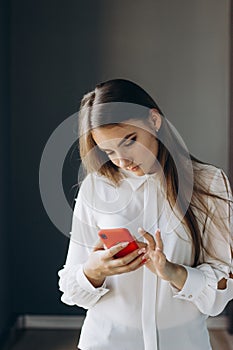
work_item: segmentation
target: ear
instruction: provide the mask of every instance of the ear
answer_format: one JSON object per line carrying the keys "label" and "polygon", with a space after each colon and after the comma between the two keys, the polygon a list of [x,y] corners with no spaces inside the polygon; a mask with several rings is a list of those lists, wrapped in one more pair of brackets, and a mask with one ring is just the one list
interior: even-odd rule
{"label": "ear", "polygon": [[157,132],[158,132],[161,126],[162,122],[162,118],[157,109],[153,108],[154,109],[150,109],[149,120],[152,126],[155,130]]}

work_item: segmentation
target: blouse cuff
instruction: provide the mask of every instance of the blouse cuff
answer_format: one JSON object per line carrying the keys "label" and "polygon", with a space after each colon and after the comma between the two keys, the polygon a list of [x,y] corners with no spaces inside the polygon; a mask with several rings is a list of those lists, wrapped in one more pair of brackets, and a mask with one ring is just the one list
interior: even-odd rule
{"label": "blouse cuff", "polygon": [[83,267],[82,266],[77,270],[76,275],[76,280],[79,286],[84,290],[90,293],[95,294],[101,296],[105,295],[109,290],[110,289],[106,288],[106,279],[104,282],[102,285],[102,286],[95,288],[90,282],[85,275],[83,271]]}
{"label": "blouse cuff", "polygon": [[173,293],[173,297],[179,299],[183,299],[192,301],[196,299],[200,294],[205,287],[206,283],[206,278],[204,273],[198,269],[193,268],[188,266],[182,265],[186,270],[187,272],[187,278],[184,285],[182,289],[180,290],[171,285],[170,285],[172,289]]}

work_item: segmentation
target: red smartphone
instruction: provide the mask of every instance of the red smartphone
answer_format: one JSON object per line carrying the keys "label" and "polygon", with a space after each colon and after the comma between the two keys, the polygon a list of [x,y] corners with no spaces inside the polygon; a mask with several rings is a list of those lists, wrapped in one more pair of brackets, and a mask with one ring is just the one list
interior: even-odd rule
{"label": "red smartphone", "polygon": [[139,248],[138,244],[137,243],[127,228],[115,228],[113,229],[101,229],[98,233],[99,236],[102,241],[106,247],[106,248],[110,248],[115,245],[122,242],[129,242],[129,244],[115,255],[114,257],[118,258],[123,257],[128,254]]}

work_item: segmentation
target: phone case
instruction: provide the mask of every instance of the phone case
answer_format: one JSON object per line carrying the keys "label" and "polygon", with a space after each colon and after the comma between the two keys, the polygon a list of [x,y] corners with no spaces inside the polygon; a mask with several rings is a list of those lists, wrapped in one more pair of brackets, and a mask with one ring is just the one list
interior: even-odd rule
{"label": "phone case", "polygon": [[131,234],[128,229],[124,228],[115,228],[113,229],[103,229],[98,232],[98,234],[100,238],[106,247],[106,248],[110,248],[115,245],[121,242],[130,242],[129,244],[115,255],[116,259],[124,256],[130,253],[139,248],[138,244],[136,242]]}

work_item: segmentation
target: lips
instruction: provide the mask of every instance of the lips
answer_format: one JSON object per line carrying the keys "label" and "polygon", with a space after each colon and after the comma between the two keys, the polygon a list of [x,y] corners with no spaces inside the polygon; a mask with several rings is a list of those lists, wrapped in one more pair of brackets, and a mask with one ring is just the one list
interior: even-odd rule
{"label": "lips", "polygon": [[139,169],[139,165],[137,165],[133,167],[127,167],[127,170],[133,171],[137,171]]}

